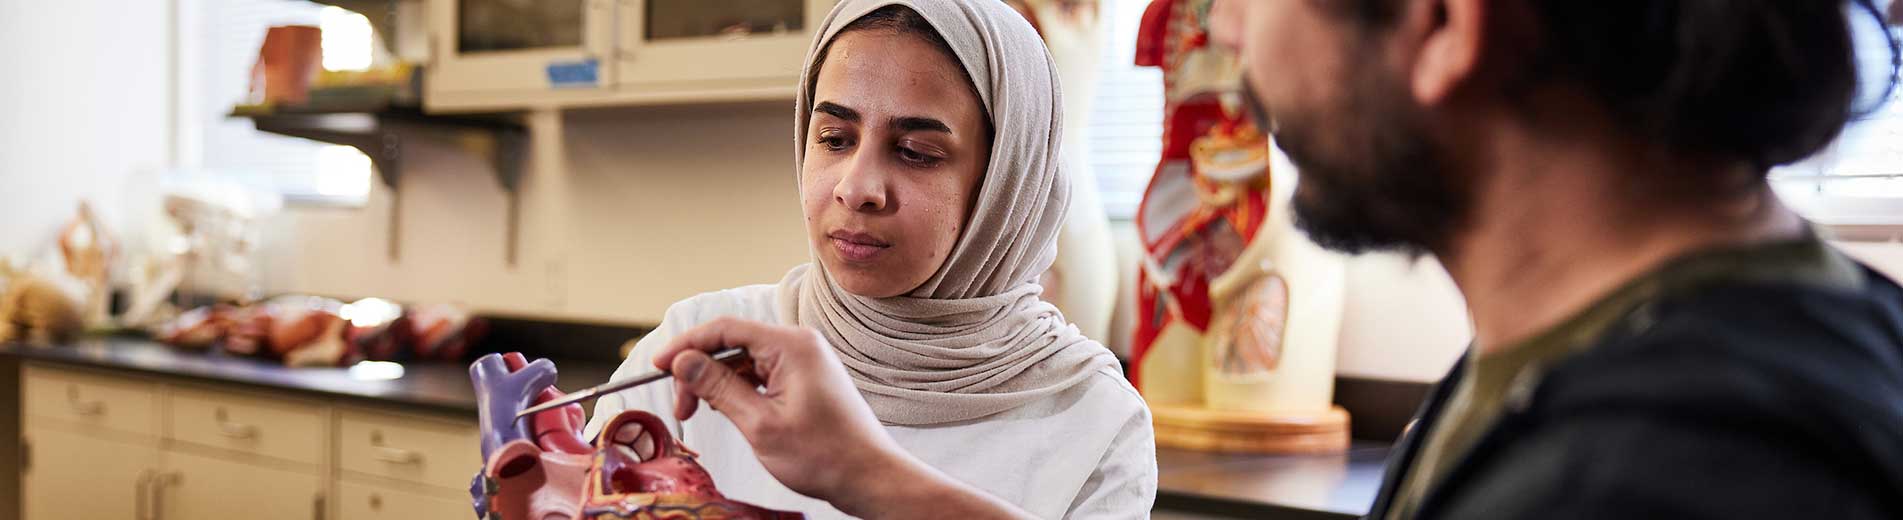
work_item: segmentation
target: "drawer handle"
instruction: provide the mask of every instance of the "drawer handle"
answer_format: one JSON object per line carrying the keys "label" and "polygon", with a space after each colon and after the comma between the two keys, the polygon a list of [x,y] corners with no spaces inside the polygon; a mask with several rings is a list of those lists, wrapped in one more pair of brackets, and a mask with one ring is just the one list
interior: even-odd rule
{"label": "drawer handle", "polygon": [[228,420],[228,412],[223,408],[217,408],[215,412],[215,419],[219,428],[219,433],[227,438],[238,440],[254,438],[257,433],[257,428],[251,425],[233,422]]}
{"label": "drawer handle", "polygon": [[150,489],[155,480],[154,470],[148,469],[142,469],[138,475],[135,485],[135,520],[150,520],[151,516],[149,503],[150,497]]}
{"label": "drawer handle", "polygon": [[105,410],[105,403],[102,401],[81,401],[79,389],[76,385],[69,385],[67,394],[68,396],[68,403],[73,412],[81,416],[85,416],[89,417],[102,415]]}
{"label": "drawer handle", "polygon": [[423,456],[415,451],[378,446],[373,446],[372,457],[376,460],[392,464],[420,464],[423,460]]}
{"label": "drawer handle", "polygon": [[381,430],[372,430],[369,441],[372,451],[372,459],[391,464],[420,464],[424,458],[420,453],[410,450],[388,447],[384,445],[384,438]]}
{"label": "drawer handle", "polygon": [[251,425],[228,422],[219,422],[220,434],[228,438],[240,440],[254,438],[257,432],[257,428]]}
{"label": "drawer handle", "polygon": [[149,483],[150,497],[149,506],[151,510],[149,518],[153,520],[162,520],[165,509],[163,503],[164,494],[167,487],[180,485],[182,481],[182,474],[178,472],[156,474]]}

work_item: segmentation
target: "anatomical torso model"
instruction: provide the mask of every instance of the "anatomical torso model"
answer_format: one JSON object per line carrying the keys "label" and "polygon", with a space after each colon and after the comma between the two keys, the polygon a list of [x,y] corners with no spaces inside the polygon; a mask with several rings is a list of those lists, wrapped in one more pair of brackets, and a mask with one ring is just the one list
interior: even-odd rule
{"label": "anatomical torso model", "polygon": [[[1135,219],[1146,253],[1140,269],[1131,377],[1156,412],[1158,444],[1235,451],[1330,451],[1346,446],[1346,415],[1331,405],[1336,336],[1343,298],[1344,268],[1340,258],[1317,247],[1294,229],[1288,203],[1295,183],[1292,169],[1272,167],[1269,140],[1240,111],[1240,69],[1233,52],[1210,44],[1206,29],[1210,0],[1154,0],[1144,16],[1137,49],[1137,64],[1163,68],[1166,98],[1163,155]],[[1294,432],[1281,439],[1273,431]],[[1237,436],[1210,431],[1244,432]]]}
{"label": "anatomical torso model", "polygon": [[516,414],[527,407],[563,396],[554,386],[556,369],[547,359],[530,363],[518,353],[485,355],[469,367],[478,398],[484,465],[470,486],[477,515],[486,520],[570,520],[677,519],[688,520],[797,519],[804,515],[767,509],[726,498],[696,460],[698,455],[680,443],[657,416],[638,410],[623,411],[608,422],[591,444],[582,438],[584,415],[578,403],[516,419]]}

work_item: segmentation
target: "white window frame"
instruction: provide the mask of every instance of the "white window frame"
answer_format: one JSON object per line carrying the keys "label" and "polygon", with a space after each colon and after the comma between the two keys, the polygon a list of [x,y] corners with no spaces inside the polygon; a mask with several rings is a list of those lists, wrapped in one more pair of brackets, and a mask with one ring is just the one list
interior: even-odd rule
{"label": "white window frame", "polygon": [[[1903,73],[1894,78],[1899,83],[1886,104],[1864,120],[1852,121],[1845,134],[1820,153],[1802,162],[1773,170],[1773,183],[1783,202],[1813,222],[1831,231],[1836,239],[1864,241],[1903,241]],[[1872,19],[1859,8],[1852,7],[1850,18],[1858,27],[1859,63],[1871,83],[1876,83],[1872,71],[1893,72],[1890,50],[1873,30]],[[1880,159],[1884,165],[1871,170],[1867,167],[1850,171],[1833,171],[1841,159],[1846,137],[1862,142],[1894,143],[1893,157]],[[1852,183],[1872,184],[1871,191],[1860,193]],[[1903,28],[1891,27],[1891,38],[1903,38]],[[1860,103],[1866,106],[1877,100],[1861,98]],[[1884,132],[1880,135],[1868,135],[1869,132]]]}
{"label": "white window frame", "polygon": [[[220,143],[207,143],[207,129],[212,120],[207,114],[223,114],[240,100],[215,98],[206,84],[208,54],[217,43],[208,41],[212,24],[220,21],[207,19],[206,11],[214,0],[173,0],[172,80],[174,84],[172,115],[173,170],[165,175],[164,184],[201,186],[210,185],[235,186],[267,201],[266,205],[275,206],[278,201],[288,205],[355,209],[366,206],[373,192],[378,189],[374,169],[369,184],[361,193],[327,194],[315,189],[282,185],[272,174],[213,169],[207,165],[207,146]],[[310,141],[311,175],[321,174],[318,162],[330,162],[338,155],[332,144]],[[324,183],[315,178],[304,183],[314,187]],[[300,139],[272,134],[273,139]],[[322,4],[306,2],[315,9],[324,8]],[[255,54],[256,47],[244,50]]]}
{"label": "white window frame", "polygon": [[1134,52],[1142,14],[1149,0],[1103,0],[1100,5],[1102,20],[1100,29],[1106,33],[1098,68],[1098,81],[1090,121],[1090,173],[1096,177],[1100,197],[1108,217],[1115,222],[1131,222],[1162,154],[1162,125],[1165,105],[1161,70],[1153,67],[1139,67],[1134,64]]}

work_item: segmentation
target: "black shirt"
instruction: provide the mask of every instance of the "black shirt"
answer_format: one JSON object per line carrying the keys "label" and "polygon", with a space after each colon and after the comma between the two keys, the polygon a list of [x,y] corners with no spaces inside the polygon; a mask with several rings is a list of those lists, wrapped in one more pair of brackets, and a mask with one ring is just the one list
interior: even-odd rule
{"label": "black shirt", "polygon": [[[1553,364],[1508,399],[1506,409],[1443,474],[1418,504],[1418,518],[1903,518],[1903,287],[1857,264],[1858,284],[1822,284],[1806,277],[1707,276],[1662,292],[1616,319],[1592,345]],[[1396,449],[1369,518],[1389,517],[1402,480],[1470,363],[1463,359],[1437,387]],[[1685,267],[1712,255],[1698,254],[1665,266],[1662,271]]]}

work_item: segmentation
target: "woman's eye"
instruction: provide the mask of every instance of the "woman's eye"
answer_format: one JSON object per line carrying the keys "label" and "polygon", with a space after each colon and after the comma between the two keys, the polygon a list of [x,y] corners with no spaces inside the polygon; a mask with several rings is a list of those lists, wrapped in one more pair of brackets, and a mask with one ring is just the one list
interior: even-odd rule
{"label": "woman's eye", "polygon": [[839,151],[845,149],[849,144],[846,139],[838,136],[821,136],[816,139],[816,143],[825,149],[831,151]]}
{"label": "woman's eye", "polygon": [[900,147],[898,150],[898,155],[902,161],[918,166],[932,166],[942,162],[941,158],[931,155],[919,152],[908,148]]}

